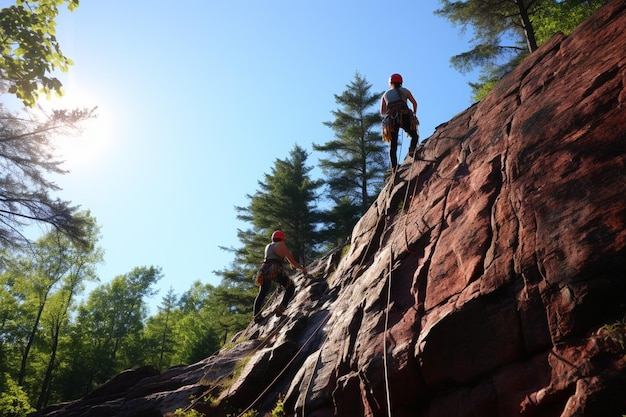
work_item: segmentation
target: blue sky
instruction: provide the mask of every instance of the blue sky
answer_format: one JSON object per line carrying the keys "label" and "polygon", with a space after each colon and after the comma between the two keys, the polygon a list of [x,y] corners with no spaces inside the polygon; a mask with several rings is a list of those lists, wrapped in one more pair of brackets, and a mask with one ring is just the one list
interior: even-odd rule
{"label": "blue sky", "polygon": [[[180,295],[196,280],[217,285],[220,279],[212,271],[229,267],[233,258],[218,246],[238,247],[237,229],[249,226],[238,221],[233,207],[248,205],[246,194],[254,194],[263,175],[270,172],[276,158],[285,159],[295,143],[310,151],[309,165],[315,165],[320,155],[312,150],[312,143],[320,144],[333,139],[333,131],[322,124],[333,119],[331,112],[338,108],[333,95],[343,93],[357,71],[372,84],[372,93],[385,91],[390,73],[399,72],[418,101],[421,139],[429,138],[434,129],[471,105],[469,82],[475,75],[461,75],[448,64],[451,56],[470,49],[469,37],[433,13],[440,5],[438,1],[326,1],[304,2],[276,0],[227,2],[208,0],[191,0],[183,2],[109,0],[105,2],[84,0],[74,12],[63,11],[58,20],[57,36],[64,54],[75,61],[69,72],[60,76],[67,94],[55,107],[98,107],[99,118],[88,125],[83,137],[62,146],[70,173],[58,179],[59,196],[92,211],[102,229],[101,247],[105,250],[105,262],[97,269],[103,283],[138,266],[161,266],[164,276],[158,285],[160,292],[154,300],[157,305],[171,286]],[[398,158],[403,159],[409,143],[406,138]]]}

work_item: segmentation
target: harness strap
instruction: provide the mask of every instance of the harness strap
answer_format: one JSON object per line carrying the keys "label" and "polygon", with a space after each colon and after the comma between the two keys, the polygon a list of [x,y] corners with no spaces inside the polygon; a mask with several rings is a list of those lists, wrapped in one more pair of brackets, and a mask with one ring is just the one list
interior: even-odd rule
{"label": "harness strap", "polygon": [[274,263],[279,264],[283,262],[283,259],[275,258],[272,258],[268,259],[264,259],[263,263]]}

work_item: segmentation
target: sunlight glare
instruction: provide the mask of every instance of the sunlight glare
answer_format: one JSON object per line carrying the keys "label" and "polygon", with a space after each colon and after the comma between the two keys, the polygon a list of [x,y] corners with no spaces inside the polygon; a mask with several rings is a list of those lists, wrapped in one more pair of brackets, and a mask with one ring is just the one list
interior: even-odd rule
{"label": "sunlight glare", "polygon": [[68,110],[79,109],[92,109],[97,106],[94,112],[94,117],[81,123],[81,129],[78,133],[56,137],[53,143],[58,160],[64,161],[63,168],[71,171],[77,168],[84,169],[98,163],[104,157],[111,142],[113,131],[109,116],[106,111],[107,106],[99,100],[97,96],[84,89],[71,89],[67,88],[62,98],[55,97],[48,100],[41,100],[39,104],[44,111],[49,112],[56,109],[64,109]]}

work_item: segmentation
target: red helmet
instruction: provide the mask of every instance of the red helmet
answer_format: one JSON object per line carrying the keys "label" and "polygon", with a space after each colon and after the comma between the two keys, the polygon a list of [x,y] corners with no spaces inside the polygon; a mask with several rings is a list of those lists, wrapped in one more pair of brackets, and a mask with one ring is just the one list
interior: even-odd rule
{"label": "red helmet", "polygon": [[397,83],[401,84],[403,83],[403,79],[401,75],[396,73],[394,74],[392,74],[389,79],[389,83]]}
{"label": "red helmet", "polygon": [[283,240],[285,240],[285,235],[282,231],[278,230],[277,230],[273,232],[271,237],[272,239],[273,240],[278,239],[282,241]]}

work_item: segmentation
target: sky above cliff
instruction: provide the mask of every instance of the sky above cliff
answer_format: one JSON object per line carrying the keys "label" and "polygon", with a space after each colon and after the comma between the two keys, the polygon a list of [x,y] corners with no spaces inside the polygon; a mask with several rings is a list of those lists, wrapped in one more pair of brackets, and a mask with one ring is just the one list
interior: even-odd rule
{"label": "sky above cliff", "polygon": [[[357,72],[372,85],[371,92],[384,92],[390,73],[399,72],[418,101],[421,139],[429,137],[437,126],[472,105],[468,81],[475,81],[475,75],[462,75],[449,66],[449,57],[470,49],[469,37],[433,13],[440,5],[438,1],[330,1],[300,2],[281,0],[228,2],[208,0],[192,0],[184,2],[83,1],[75,12],[63,11],[58,20],[57,37],[65,55],[75,61],[69,72],[60,76],[67,95],[53,104],[57,107],[97,107],[98,119],[89,123],[82,139],[62,144],[69,174],[57,179],[61,197],[90,210],[101,226],[105,262],[97,269],[102,283],[139,266],[161,266],[164,275],[154,301],[157,305],[170,288],[180,295],[196,280],[217,285],[221,281],[212,271],[228,268],[234,258],[218,247],[240,247],[236,231],[249,225],[237,221],[234,206],[248,206],[247,194],[254,194],[263,175],[270,172],[276,159],[285,159],[296,143],[310,152],[308,164],[314,166],[321,155],[312,151],[312,143],[322,144],[334,138],[332,130],[322,124],[333,119],[331,112],[338,108],[333,95],[343,93]],[[405,138],[399,156],[403,160],[409,143]]]}

